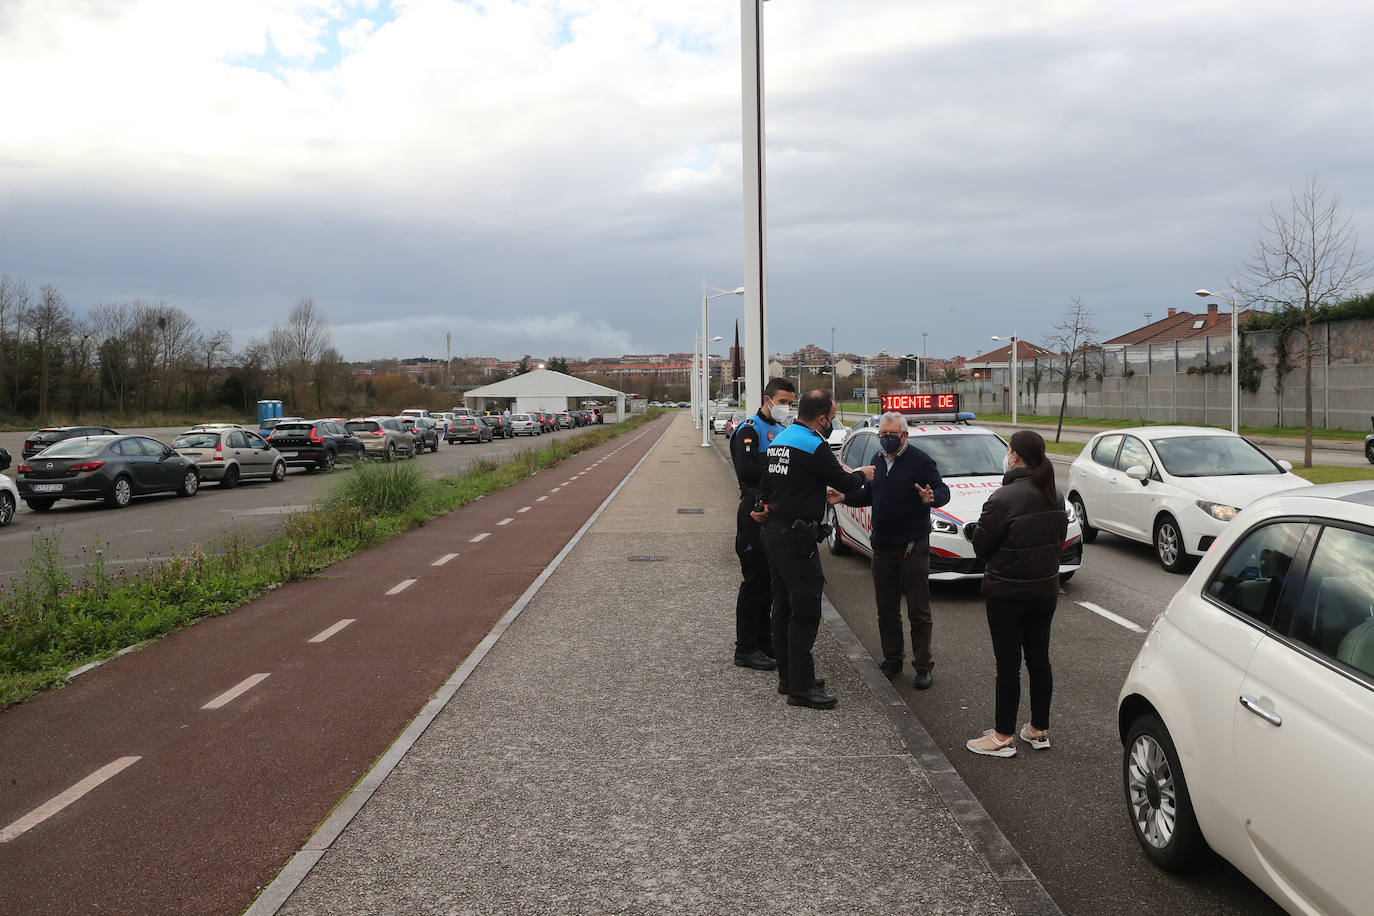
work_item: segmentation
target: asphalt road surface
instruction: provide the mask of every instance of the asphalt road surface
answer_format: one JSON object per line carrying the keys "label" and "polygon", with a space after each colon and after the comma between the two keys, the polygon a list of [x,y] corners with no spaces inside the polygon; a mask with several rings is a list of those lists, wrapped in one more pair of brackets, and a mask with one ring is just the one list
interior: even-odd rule
{"label": "asphalt road surface", "polygon": [[[289,584],[226,616],[210,618],[79,676],[70,684],[0,714],[0,913],[240,913],[362,776],[672,421],[666,417],[336,565],[314,580]],[[557,670],[529,673],[558,690]]]}
{"label": "asphalt road surface", "polygon": [[[1143,636],[1080,605],[1089,602],[1146,629],[1186,579],[1162,571],[1149,546],[1102,533],[1085,551],[1084,564],[1060,595],[1053,631],[1054,697],[1051,718],[1052,749],[1038,753],[1022,743],[1013,759],[974,756],[962,745],[992,726],[995,670],[983,601],[976,583],[931,583],[934,630],[934,687],[923,692],[913,689],[907,636],[907,667],[894,686],[1064,912],[1070,916],[1148,914],[1276,916],[1284,912],[1237,870],[1221,861],[1198,876],[1182,878],[1162,873],[1143,857],[1128,822],[1121,784],[1122,746],[1116,729],[1116,699]],[[869,561],[860,555],[834,556],[822,549],[827,597],[877,660],[881,657]],[[1066,483],[1069,458],[1054,457],[1061,487]],[[1028,719],[1028,698],[1023,683],[1021,725]],[[902,824],[885,825],[899,843]]]}
{"label": "asphalt road surface", "polygon": [[[30,566],[34,535],[59,536],[58,551],[64,567],[79,570],[95,549],[102,549],[107,566],[133,565],[186,553],[193,543],[212,553],[226,536],[237,532],[250,544],[260,544],[280,534],[286,514],[301,510],[326,493],[336,480],[349,471],[343,467],[331,473],[310,473],[301,468],[290,468],[284,482],[252,481],[222,492],[217,483],[207,483],[189,500],[170,493],[135,498],[128,508],[113,510],[98,502],[62,500],[46,513],[34,513],[21,502],[12,525],[0,529],[0,589]],[[441,442],[437,452],[426,452],[413,460],[434,475],[460,473],[481,458],[500,460],[522,449],[537,449],[583,430],[563,430],[538,437],[449,445]],[[122,429],[125,433],[151,436],[170,445],[183,428]],[[19,464],[24,433],[0,433],[0,444],[10,451],[14,465]]]}

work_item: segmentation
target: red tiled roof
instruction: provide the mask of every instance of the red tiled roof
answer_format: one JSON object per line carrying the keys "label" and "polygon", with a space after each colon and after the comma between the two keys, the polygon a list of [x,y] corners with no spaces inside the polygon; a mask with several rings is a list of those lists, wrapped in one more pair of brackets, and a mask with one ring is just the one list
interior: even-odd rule
{"label": "red tiled roof", "polygon": [[[1222,312],[1218,310],[1199,313],[1181,311],[1103,342],[1103,346],[1155,343],[1171,343],[1177,340],[1195,339],[1207,336],[1229,335],[1231,330],[1231,316],[1229,310]],[[1247,309],[1240,312],[1242,326],[1252,311]],[[1195,327],[1200,321],[1202,326]]]}
{"label": "red tiled roof", "polygon": [[[1007,363],[1011,356],[1011,343],[993,351],[973,357],[967,359],[966,363]],[[1017,340],[1018,358],[1022,360],[1054,355],[1051,351],[1024,340]]]}

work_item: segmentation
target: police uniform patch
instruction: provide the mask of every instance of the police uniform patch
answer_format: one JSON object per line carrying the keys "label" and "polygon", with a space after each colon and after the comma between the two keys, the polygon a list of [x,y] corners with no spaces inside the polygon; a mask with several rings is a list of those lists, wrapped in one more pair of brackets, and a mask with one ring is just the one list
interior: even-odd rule
{"label": "police uniform patch", "polygon": [[770,431],[768,434],[768,438],[771,443],[774,440],[777,434],[775,431]]}

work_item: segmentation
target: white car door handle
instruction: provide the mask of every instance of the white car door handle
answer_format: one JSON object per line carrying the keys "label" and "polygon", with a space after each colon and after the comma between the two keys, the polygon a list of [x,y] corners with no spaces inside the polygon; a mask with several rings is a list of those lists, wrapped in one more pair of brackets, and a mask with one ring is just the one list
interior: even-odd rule
{"label": "white car door handle", "polygon": [[1255,698],[1247,695],[1240,695],[1239,700],[1240,704],[1247,710],[1263,719],[1276,727],[1281,726],[1283,720],[1277,713],[1263,708]]}

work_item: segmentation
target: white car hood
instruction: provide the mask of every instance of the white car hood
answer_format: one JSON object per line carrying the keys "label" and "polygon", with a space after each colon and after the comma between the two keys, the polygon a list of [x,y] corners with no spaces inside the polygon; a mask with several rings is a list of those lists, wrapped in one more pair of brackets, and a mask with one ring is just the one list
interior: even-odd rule
{"label": "white car hood", "polygon": [[1290,473],[1279,475],[1235,475],[1208,477],[1171,477],[1170,481],[1175,485],[1204,499],[1224,505],[1243,508],[1260,497],[1273,493],[1312,485],[1310,481]]}
{"label": "white car hood", "polygon": [[981,513],[983,505],[992,493],[1002,485],[1002,474],[991,475],[965,476],[943,479],[950,492],[950,503],[932,512],[946,515],[963,524],[977,520]]}

